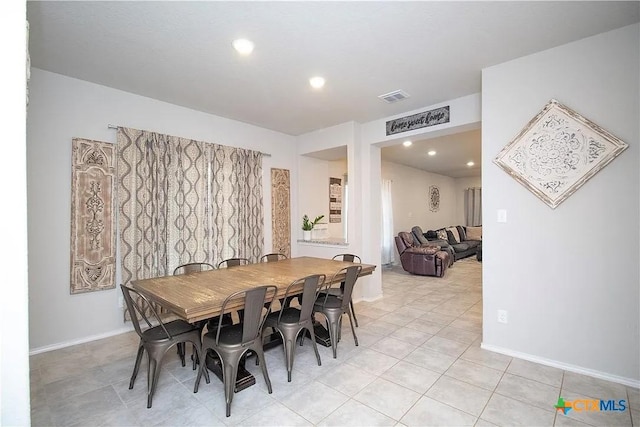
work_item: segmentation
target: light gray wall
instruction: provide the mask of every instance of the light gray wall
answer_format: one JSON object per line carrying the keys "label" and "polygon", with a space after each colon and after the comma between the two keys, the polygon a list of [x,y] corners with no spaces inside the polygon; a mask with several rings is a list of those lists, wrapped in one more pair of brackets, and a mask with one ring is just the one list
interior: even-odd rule
{"label": "light gray wall", "polygon": [[[382,161],[382,179],[392,179],[392,194],[394,229],[394,235],[402,231],[410,232],[412,227],[418,225],[426,232],[431,229],[436,229],[452,225],[456,217],[456,193],[455,178],[448,177],[392,162]],[[429,204],[429,187],[433,185],[438,186],[440,193],[440,209],[435,212],[430,211]]]}
{"label": "light gray wall", "polygon": [[[639,134],[640,26],[636,24],[485,69],[482,74],[482,112],[484,224],[483,296],[484,302],[483,345],[511,353],[637,384],[640,376],[639,207]],[[553,211],[493,163],[494,157],[552,97],[606,129],[629,144],[629,148]],[[508,324],[498,324],[496,318],[498,309],[508,310]],[[496,223],[496,209],[507,209],[507,223]]]}
{"label": "light gray wall", "polygon": [[[67,345],[123,331],[122,310],[119,306],[120,289],[73,295],[69,294],[70,244],[71,140],[76,137],[112,142],[116,141],[116,131],[106,128],[108,124],[121,125],[227,145],[263,151],[273,155],[263,159],[263,169],[265,228],[265,248],[271,249],[271,214],[270,167],[291,169],[292,195],[297,193],[297,164],[295,154],[295,138],[290,136],[234,121],[37,69],[32,69],[27,137],[28,226],[29,238],[29,306],[30,349],[38,350]],[[292,205],[295,211],[296,198],[292,198]]]}

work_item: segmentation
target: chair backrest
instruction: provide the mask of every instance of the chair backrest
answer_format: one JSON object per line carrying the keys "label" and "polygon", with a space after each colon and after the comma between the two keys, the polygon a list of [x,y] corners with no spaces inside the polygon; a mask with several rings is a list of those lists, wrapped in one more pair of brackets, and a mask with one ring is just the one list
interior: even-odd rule
{"label": "chair backrest", "polygon": [[415,226],[411,228],[414,239],[420,244],[428,244],[429,242],[424,235],[424,234],[420,226]]}
{"label": "chair backrest", "polygon": [[[222,306],[221,313],[230,312],[227,308],[230,303],[237,304],[239,299],[243,299],[242,340],[242,346],[255,340],[261,333],[264,322],[266,318],[271,311],[271,307],[277,291],[277,287],[273,285],[265,285],[246,290],[236,292],[228,296],[225,300]],[[216,336],[216,344],[218,344],[224,316],[220,316]]]}
{"label": "chair backrest", "polygon": [[279,253],[272,253],[264,255],[260,258],[260,262],[273,262],[285,259],[289,259],[288,258],[285,254]]}
{"label": "chair backrest", "polygon": [[343,261],[360,263],[362,262],[360,257],[356,255],[352,254],[344,253],[345,254],[340,254],[336,255],[331,259],[335,260],[338,259]]}
{"label": "chair backrest", "polygon": [[[315,274],[296,280],[289,285],[286,290],[284,301],[287,301],[289,296],[300,294],[298,289],[301,283],[304,285],[300,299],[300,309],[301,313],[299,318],[301,322],[311,317],[314,304],[317,298],[318,294],[326,279],[325,274]],[[279,322],[284,312],[284,308],[279,311],[278,322]]]}
{"label": "chair backrest", "polygon": [[134,289],[121,284],[121,288],[125,302],[129,311],[132,323],[137,334],[142,337],[143,332],[140,326],[139,319],[143,319],[147,324],[148,328],[152,328],[152,323],[148,318],[146,313],[148,309],[165,333],[168,339],[172,338],[154,307],[146,297]]}
{"label": "chair backrest", "polygon": [[215,267],[211,264],[204,262],[196,262],[194,263],[190,263],[184,264],[179,266],[174,270],[173,275],[189,274],[191,273],[205,271],[214,269]]}
{"label": "chair backrest", "polygon": [[407,247],[404,241],[401,237],[397,236],[396,235],[394,239],[395,241],[398,253],[401,255],[404,253],[407,248]]}
{"label": "chair backrest", "polygon": [[219,264],[218,262],[217,268],[221,268],[225,267],[228,268],[243,265],[247,265],[251,263],[248,259],[244,258],[231,258],[223,260]]}
{"label": "chair backrest", "polygon": [[[342,298],[342,309],[348,309],[355,283],[361,272],[363,266],[355,265],[354,266],[346,267],[341,269],[334,274],[332,278],[323,288],[323,290],[328,290],[332,283],[342,282],[341,288],[343,289],[341,298]],[[330,294],[329,292],[325,292],[324,302],[326,301]],[[337,277],[344,275],[344,279],[337,279]]]}

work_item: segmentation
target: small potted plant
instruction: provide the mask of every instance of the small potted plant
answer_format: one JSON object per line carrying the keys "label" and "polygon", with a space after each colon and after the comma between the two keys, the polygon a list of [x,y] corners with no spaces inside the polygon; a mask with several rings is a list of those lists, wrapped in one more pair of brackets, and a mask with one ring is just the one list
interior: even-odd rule
{"label": "small potted plant", "polygon": [[321,215],[317,216],[312,222],[306,214],[303,217],[302,227],[303,233],[303,240],[307,241],[311,240],[311,230],[313,229],[314,225],[324,218],[324,215]]}

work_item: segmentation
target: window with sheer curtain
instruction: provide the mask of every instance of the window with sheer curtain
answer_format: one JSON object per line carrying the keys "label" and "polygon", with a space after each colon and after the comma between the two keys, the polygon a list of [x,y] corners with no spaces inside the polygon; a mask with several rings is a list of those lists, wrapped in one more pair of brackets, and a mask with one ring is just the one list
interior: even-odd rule
{"label": "window with sheer curtain", "polygon": [[466,226],[478,226],[482,225],[482,189],[478,187],[474,187],[472,188],[467,188],[465,191],[465,214]]}
{"label": "window with sheer curtain", "polygon": [[263,253],[262,156],[260,152],[225,146],[129,128],[118,128],[118,184],[120,244],[120,255],[122,271],[122,283],[127,284],[132,280],[168,275],[181,263],[205,261],[214,264],[228,257],[258,258]]}
{"label": "window with sheer curtain", "polygon": [[394,246],[393,223],[392,187],[392,180],[383,180],[381,185],[382,189],[382,265],[388,265],[394,263]]}

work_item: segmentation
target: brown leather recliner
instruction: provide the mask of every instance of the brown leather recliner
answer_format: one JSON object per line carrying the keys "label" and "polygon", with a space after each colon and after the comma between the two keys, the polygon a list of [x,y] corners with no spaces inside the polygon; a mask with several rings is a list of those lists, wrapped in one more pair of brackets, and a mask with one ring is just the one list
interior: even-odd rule
{"label": "brown leather recliner", "polygon": [[407,232],[400,232],[395,238],[396,245],[400,256],[402,266],[405,271],[413,274],[442,277],[450,263],[449,254],[445,251],[440,250],[440,246],[434,245],[417,245],[414,240],[412,234]]}

